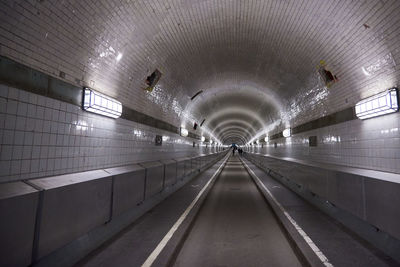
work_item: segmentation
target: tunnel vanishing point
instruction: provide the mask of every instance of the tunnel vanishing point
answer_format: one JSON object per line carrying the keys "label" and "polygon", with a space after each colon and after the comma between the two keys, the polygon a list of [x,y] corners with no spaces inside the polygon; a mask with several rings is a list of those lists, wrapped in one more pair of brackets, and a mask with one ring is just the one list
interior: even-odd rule
{"label": "tunnel vanishing point", "polygon": [[398,81],[400,77],[400,0],[46,0],[0,0],[0,267],[39,266],[191,266],[400,266],[400,126]]}

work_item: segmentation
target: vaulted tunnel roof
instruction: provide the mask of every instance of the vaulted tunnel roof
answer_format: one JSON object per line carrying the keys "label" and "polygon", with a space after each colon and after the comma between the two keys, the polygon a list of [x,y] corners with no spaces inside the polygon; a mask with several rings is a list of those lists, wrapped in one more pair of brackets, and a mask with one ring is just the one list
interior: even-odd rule
{"label": "vaulted tunnel roof", "polygon": [[[281,130],[287,126],[293,126],[353,105],[362,98],[397,84],[396,62],[399,54],[399,40],[400,24],[397,12],[400,6],[400,1],[392,0],[385,1],[271,0],[165,0],[143,0],[71,1],[2,1],[1,6],[1,30],[15,32],[26,38],[19,40],[22,48],[3,47],[3,52],[12,57],[12,49],[22,49],[27,56],[15,56],[16,60],[57,76],[60,70],[66,74],[66,80],[79,85],[88,85],[121,101],[124,105],[173,124],[191,129],[194,122],[206,121],[195,133],[206,131],[221,141],[245,143],[258,135]],[[322,59],[328,69],[338,77],[339,81],[328,88],[316,71]],[[152,92],[145,91],[145,78],[158,68],[163,74],[158,84]],[[382,76],[378,68],[393,69]],[[193,100],[189,99],[200,90],[204,91]]]}

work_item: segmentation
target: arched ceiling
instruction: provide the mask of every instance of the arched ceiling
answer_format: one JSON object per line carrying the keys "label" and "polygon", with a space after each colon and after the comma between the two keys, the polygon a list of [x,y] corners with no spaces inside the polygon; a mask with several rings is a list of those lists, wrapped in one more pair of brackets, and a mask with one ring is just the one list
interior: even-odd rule
{"label": "arched ceiling", "polygon": [[[2,30],[14,32],[21,47],[13,48],[4,41],[1,53],[53,75],[64,72],[68,81],[80,85],[88,85],[119,100],[125,105],[178,126],[183,125],[190,130],[195,121],[199,124],[205,118],[205,124],[197,130],[197,134],[212,135],[222,142],[248,142],[252,137],[306,121],[351,106],[361,98],[396,84],[399,76],[396,71],[399,51],[399,17],[395,11],[400,9],[400,1],[392,0],[350,1],[304,0],[116,0],[13,1],[1,2]],[[318,76],[316,68],[322,59],[339,78],[339,82],[328,89]],[[163,74],[156,88],[151,92],[145,91],[145,79],[154,69],[159,69]],[[365,75],[362,70],[370,66],[393,69],[392,74],[380,75],[379,71]],[[204,91],[191,101],[192,96],[200,90]]]}

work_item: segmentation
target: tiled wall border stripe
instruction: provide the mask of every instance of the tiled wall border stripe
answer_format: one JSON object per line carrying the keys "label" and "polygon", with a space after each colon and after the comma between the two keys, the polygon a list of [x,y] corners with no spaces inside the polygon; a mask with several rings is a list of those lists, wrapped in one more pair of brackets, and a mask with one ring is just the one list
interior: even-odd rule
{"label": "tiled wall border stripe", "polygon": [[[357,119],[355,112],[354,107],[350,107],[345,109],[314,120],[308,122],[297,126],[292,128],[292,134],[296,134],[317,129],[320,128],[329,126],[341,123],[352,120]],[[283,137],[283,132],[280,132],[271,136],[270,135],[270,140],[278,139]]]}

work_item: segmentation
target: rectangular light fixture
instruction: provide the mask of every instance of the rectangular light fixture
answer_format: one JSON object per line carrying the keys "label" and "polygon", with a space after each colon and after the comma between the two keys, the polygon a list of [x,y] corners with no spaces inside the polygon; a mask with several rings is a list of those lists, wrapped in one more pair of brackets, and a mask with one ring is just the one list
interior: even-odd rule
{"label": "rectangular light fixture", "polygon": [[89,88],[84,88],[83,97],[83,103],[82,108],[87,111],[114,118],[120,117],[122,113],[122,104],[118,101],[112,98],[97,92]]}
{"label": "rectangular light fixture", "polygon": [[356,116],[361,119],[366,119],[382,115],[396,112],[399,110],[398,101],[398,92],[397,88],[393,88],[367,98],[360,101],[356,104],[355,108]]}
{"label": "rectangular light fixture", "polygon": [[291,135],[291,128],[287,128],[283,130],[283,136],[286,137],[290,137]]}
{"label": "rectangular light fixture", "polygon": [[188,136],[188,130],[182,127],[180,127],[180,135],[184,137]]}

